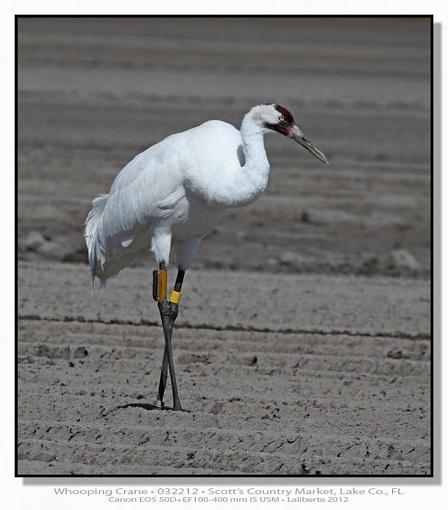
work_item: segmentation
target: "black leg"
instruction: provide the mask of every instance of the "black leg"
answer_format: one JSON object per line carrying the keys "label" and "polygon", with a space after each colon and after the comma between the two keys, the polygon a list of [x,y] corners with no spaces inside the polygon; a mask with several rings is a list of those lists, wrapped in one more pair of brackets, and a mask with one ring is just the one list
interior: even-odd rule
{"label": "black leg", "polygon": [[167,373],[169,371],[173,393],[173,406],[174,410],[182,410],[177,387],[171,340],[174,322],[177,316],[177,305],[166,301],[159,301],[158,304],[161,316],[165,339],[165,348],[160,380],[158,400],[163,403],[163,395],[166,387]]}
{"label": "black leg", "polygon": [[176,278],[175,284],[174,286],[174,290],[178,292],[181,292],[181,290],[185,274],[185,271],[179,268],[178,271]]}
{"label": "black leg", "polygon": [[168,372],[168,353],[166,347],[164,347],[164,352],[162,366],[160,376],[158,391],[157,402],[158,406],[163,407],[163,398],[167,382]]}
{"label": "black leg", "polygon": [[[161,315],[162,323],[164,330],[164,335],[166,338],[165,331],[164,320],[161,306],[159,305],[162,303],[166,303],[166,295],[160,296],[161,288],[161,284],[160,280],[161,276],[161,271],[166,270],[166,266],[163,262],[159,264],[159,270],[153,270],[153,286],[152,291],[153,299],[158,302],[159,311]],[[163,398],[166,386],[168,373],[168,362],[166,344],[165,340],[164,352],[161,371],[156,406],[163,408]]]}
{"label": "black leg", "polygon": [[172,335],[174,324],[178,314],[178,302],[174,302],[173,294],[180,295],[182,285],[185,272],[179,268],[173,293],[169,302],[165,299],[158,299],[158,303],[159,311],[161,316],[165,339],[165,344],[164,353],[159,383],[158,394],[158,405],[163,408],[163,398],[167,383],[168,371],[169,369],[173,394],[173,406],[174,410],[182,410],[178,392],[174,364],[172,349]]}

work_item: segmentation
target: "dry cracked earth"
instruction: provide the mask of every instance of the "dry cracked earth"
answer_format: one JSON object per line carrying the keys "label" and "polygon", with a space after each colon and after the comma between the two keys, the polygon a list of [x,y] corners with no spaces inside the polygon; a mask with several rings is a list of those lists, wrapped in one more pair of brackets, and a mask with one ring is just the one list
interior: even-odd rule
{"label": "dry cracked earth", "polygon": [[[18,168],[18,474],[251,475],[429,475],[431,471],[431,307],[430,28],[428,20],[205,19],[40,19],[20,19],[18,38],[19,163]],[[167,135],[215,117],[237,124],[250,106],[275,100],[291,109],[310,139],[326,153],[332,165],[325,167],[288,140],[273,136],[266,141],[272,169],[268,192],[253,206],[230,213],[208,238],[187,277],[174,337],[175,360],[184,412],[153,409],[163,350],[163,340],[157,308],[151,300],[149,260],[122,272],[106,290],[92,295],[81,228],[93,197],[108,190],[116,173],[133,155]]]}

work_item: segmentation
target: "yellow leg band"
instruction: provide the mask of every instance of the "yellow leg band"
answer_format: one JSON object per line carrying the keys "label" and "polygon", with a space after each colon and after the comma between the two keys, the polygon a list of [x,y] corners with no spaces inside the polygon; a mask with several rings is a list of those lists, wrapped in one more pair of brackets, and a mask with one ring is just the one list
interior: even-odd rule
{"label": "yellow leg band", "polygon": [[167,270],[165,269],[160,269],[158,275],[158,299],[161,300],[165,300],[167,296]]}
{"label": "yellow leg band", "polygon": [[181,298],[181,292],[180,292],[173,290],[172,290],[169,301],[174,304],[178,304],[180,302]]}

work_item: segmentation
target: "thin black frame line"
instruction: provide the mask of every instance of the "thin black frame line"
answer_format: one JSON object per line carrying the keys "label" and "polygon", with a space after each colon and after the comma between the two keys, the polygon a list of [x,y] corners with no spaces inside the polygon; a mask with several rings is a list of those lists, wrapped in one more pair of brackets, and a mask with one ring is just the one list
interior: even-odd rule
{"label": "thin black frame line", "polygon": [[377,479],[377,478],[394,479],[396,478],[425,479],[433,478],[431,475],[419,474],[404,474],[400,475],[374,474],[355,474],[345,475],[341,474],[327,475],[278,474],[204,474],[156,474],[146,475],[124,474],[78,474],[74,475],[66,474],[40,474],[18,475],[17,478],[68,478],[72,479],[81,478],[143,478],[147,479],[160,478],[167,478],[171,479],[184,478],[279,478],[307,480],[314,479],[319,480],[337,478],[349,479],[356,478],[361,478],[367,481],[372,478]]}
{"label": "thin black frame line", "polygon": [[431,48],[430,63],[430,149],[431,147],[430,161],[431,181],[430,186],[430,197],[431,239],[431,255],[430,259],[431,271],[430,293],[431,297],[430,320],[431,342],[430,340],[431,352],[430,370],[431,378],[430,386],[431,404],[430,418],[431,424],[431,437],[430,441],[431,449],[430,457],[431,461],[431,476],[434,477],[434,436],[435,432],[434,415],[434,198],[433,194],[434,176],[434,20],[432,20],[430,34],[430,46]]}
{"label": "thin black frame line", "polygon": [[144,19],[155,18],[212,18],[217,19],[254,18],[258,19],[263,18],[327,18],[352,19],[373,18],[381,19],[424,18],[431,18],[433,23],[434,14],[393,14],[389,15],[361,14],[338,15],[306,14],[302,15],[296,14],[221,14],[162,14],[146,15],[138,14],[52,14],[48,15],[42,14],[16,14],[15,17],[20,18],[110,18],[140,18]]}
{"label": "thin black frame line", "polygon": [[[199,478],[244,478],[315,479],[356,479],[361,478],[367,480],[371,478],[400,479],[427,479],[434,478],[434,325],[434,214],[433,210],[434,206],[433,186],[434,180],[434,15],[295,15],[246,15],[242,14],[234,15],[128,15],[48,15],[16,14],[14,18],[15,60],[14,79],[15,83],[15,127],[14,131],[15,139],[15,288],[15,422],[14,432],[15,438],[14,474],[15,478],[113,478],[138,478],[151,479],[168,478],[172,479]],[[430,400],[431,404],[430,420],[431,440],[431,461],[430,474],[354,474],[344,475],[340,474],[326,475],[272,474],[182,474],[175,475],[167,474],[140,475],[128,474],[104,474],[100,475],[82,474],[71,475],[63,474],[33,474],[21,475],[18,471],[18,22],[20,18],[180,18],[293,18],[346,18],[353,19],[376,18],[380,19],[413,18],[423,19],[428,18],[431,24],[430,29],[430,102],[430,142],[431,152],[430,156],[431,194],[431,280],[430,284],[431,292],[431,313],[430,318],[431,344],[431,360],[430,364],[431,382],[430,386],[431,392]]]}
{"label": "thin black frame line", "polygon": [[15,219],[14,232],[15,239],[14,242],[15,251],[14,266],[14,308],[15,318],[14,322],[15,340],[14,352],[15,352],[14,374],[15,386],[14,432],[15,440],[14,439],[15,450],[14,463],[15,475],[17,478],[18,468],[18,50],[18,26],[19,18],[16,16],[14,20],[14,43],[15,47],[14,90],[15,94],[14,101],[14,151],[15,169],[14,184],[15,188],[14,193],[15,204],[14,219]]}

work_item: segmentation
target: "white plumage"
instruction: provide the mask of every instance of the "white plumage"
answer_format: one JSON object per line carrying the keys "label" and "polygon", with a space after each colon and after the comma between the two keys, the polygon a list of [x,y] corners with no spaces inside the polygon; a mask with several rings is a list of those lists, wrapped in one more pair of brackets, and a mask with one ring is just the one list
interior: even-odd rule
{"label": "white plumage", "polygon": [[180,133],[174,134],[139,154],[123,168],[114,181],[108,194],[97,197],[93,202],[85,223],[85,233],[92,279],[97,277],[102,285],[137,258],[151,253],[158,264],[163,263],[168,264],[172,242],[175,248],[177,265],[185,271],[199,248],[201,240],[221,219],[227,209],[245,206],[257,199],[267,186],[269,174],[269,165],[262,136],[268,132],[276,131],[297,141],[325,163],[325,156],[306,140],[290,114],[286,109],[277,105],[260,105],[251,109],[244,117],[240,130],[227,123],[214,120]]}

